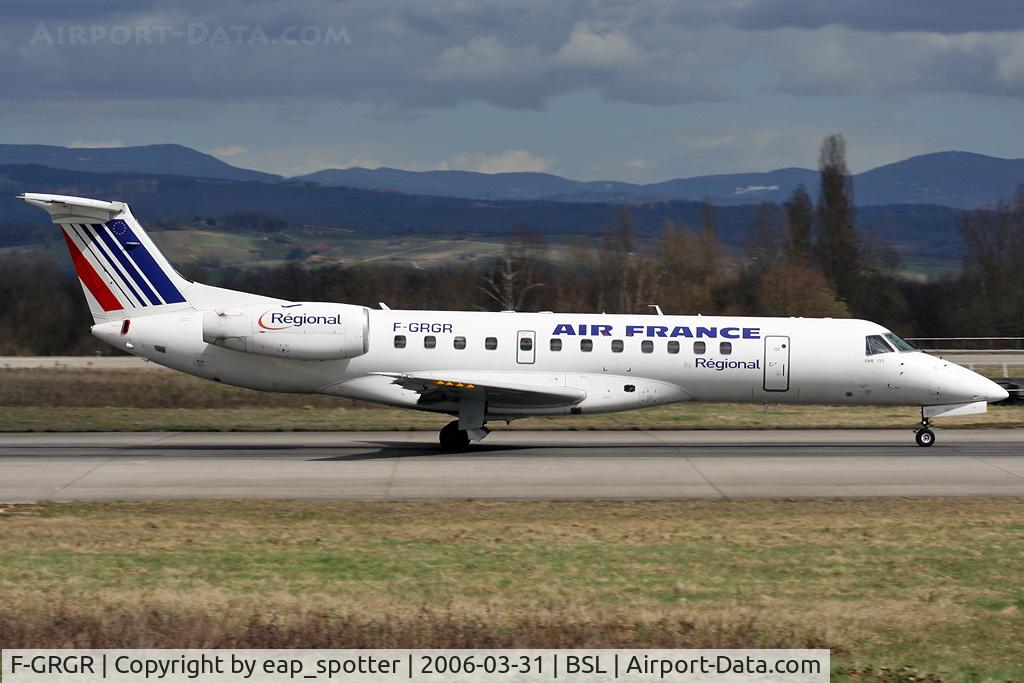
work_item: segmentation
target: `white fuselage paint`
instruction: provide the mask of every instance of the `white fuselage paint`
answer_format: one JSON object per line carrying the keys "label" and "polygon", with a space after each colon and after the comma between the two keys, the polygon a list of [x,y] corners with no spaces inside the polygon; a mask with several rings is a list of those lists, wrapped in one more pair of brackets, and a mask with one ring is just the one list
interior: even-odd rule
{"label": "white fuselage paint", "polygon": [[[95,335],[134,354],[182,372],[236,386],[268,391],[326,394],[453,414],[459,410],[457,401],[422,403],[420,395],[377,373],[433,373],[437,378],[578,389],[586,396],[574,406],[543,407],[487,406],[486,419],[509,419],[528,415],[585,414],[618,411],[683,401],[931,406],[1000,400],[1006,393],[992,382],[961,367],[922,352],[865,353],[865,336],[886,333],[886,328],[864,320],[701,316],[609,315],[544,313],[366,310],[366,353],[346,360],[303,360],[256,355],[203,341],[203,310],[186,310],[132,319],[128,334],[122,334],[120,321],[94,325]],[[395,335],[405,336],[405,348],[396,348]],[[669,342],[678,342],[678,353],[669,353]],[[456,338],[465,338],[465,348],[456,348]],[[561,341],[561,350],[552,350],[552,339]],[[523,338],[532,338],[532,348],[524,349]],[[496,348],[486,348],[488,338],[496,339]],[[695,342],[703,342],[703,353],[695,352]],[[433,349],[424,340],[434,337]],[[722,342],[732,345],[724,354]]]}
{"label": "white fuselage paint", "polygon": [[[123,202],[27,192],[19,197],[47,212],[63,234],[95,323],[92,330],[97,337],[140,357],[203,378],[257,390],[335,395],[459,416],[438,435],[443,447],[459,448],[486,435],[485,421],[536,415],[603,413],[685,401],[858,404],[922,406],[922,426],[935,416],[983,412],[988,402],[1006,399],[1007,391],[980,375],[911,348],[877,324],[860,320],[783,318],[371,310],[361,306],[323,302],[290,302],[190,282],[175,271]],[[926,428],[918,431],[918,444],[931,445],[935,436]]]}

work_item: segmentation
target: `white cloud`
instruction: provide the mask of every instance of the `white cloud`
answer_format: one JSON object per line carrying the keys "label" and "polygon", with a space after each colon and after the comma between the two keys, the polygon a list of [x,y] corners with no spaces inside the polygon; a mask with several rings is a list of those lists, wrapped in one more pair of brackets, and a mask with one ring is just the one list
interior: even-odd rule
{"label": "white cloud", "polygon": [[68,143],[66,147],[73,148],[119,148],[124,146],[122,140],[118,139],[114,139],[103,141],[91,141],[80,139],[75,139]]}
{"label": "white cloud", "polygon": [[[287,177],[299,176],[326,169],[342,169],[360,167],[372,169],[387,165],[403,168],[409,167],[398,151],[386,149],[382,144],[377,150],[359,148],[348,145],[321,143],[268,143],[264,139],[259,146],[249,148],[245,153],[231,158],[233,164],[278,174]],[[385,153],[396,154],[393,159],[386,158]],[[374,152],[381,152],[381,157],[376,156]]]}
{"label": "white cloud", "polygon": [[[307,156],[283,157],[278,154],[270,165],[252,164],[261,168],[270,168],[274,172],[287,177],[300,176],[327,169],[344,169],[355,168],[376,169],[386,165],[379,160],[368,158],[354,158],[342,161],[335,161],[328,158],[323,159]],[[397,163],[394,167],[413,169],[405,164]]]}
{"label": "white cloud", "polygon": [[831,26],[815,31],[781,30],[771,34],[778,76],[777,89],[786,94],[832,97],[870,96],[881,97],[903,97],[922,92],[959,92],[973,94],[1019,96],[1024,93],[1024,32],[1003,32],[946,34],[918,32],[867,33]]}
{"label": "white cloud", "polygon": [[998,60],[997,71],[999,79],[1003,82],[1010,88],[1020,88],[1024,83],[1024,41],[1016,41]]}
{"label": "white cloud", "polygon": [[458,154],[450,160],[439,165],[439,170],[469,170],[487,173],[524,172],[545,172],[550,170],[555,160],[536,156],[525,150],[510,149],[495,155],[469,154]]}
{"label": "white cloud", "polygon": [[585,24],[579,24],[574,27],[568,41],[558,51],[555,56],[556,61],[567,66],[607,68],[620,68],[632,66],[642,61],[640,52],[626,35],[617,29],[602,34],[595,32]]}
{"label": "white cloud", "polygon": [[334,163],[329,163],[323,166],[325,168],[339,169],[358,168],[374,169],[379,168],[384,165],[379,161],[375,159],[363,158],[354,158],[346,161]]}
{"label": "white cloud", "polygon": [[698,150],[705,150],[726,147],[730,147],[736,144],[740,138],[736,135],[732,134],[717,136],[705,136],[694,138],[690,143],[692,147]]}
{"label": "white cloud", "polygon": [[536,55],[529,48],[519,51],[512,49],[495,36],[473,37],[466,46],[458,45],[447,48],[438,56],[436,68],[429,73],[430,77],[437,80],[449,80],[472,81],[498,77],[514,76],[517,71],[526,68],[528,62],[534,61]]}
{"label": "white cloud", "polygon": [[248,148],[241,145],[229,145],[215,148],[209,152],[216,157],[232,157],[241,155],[248,152]]}

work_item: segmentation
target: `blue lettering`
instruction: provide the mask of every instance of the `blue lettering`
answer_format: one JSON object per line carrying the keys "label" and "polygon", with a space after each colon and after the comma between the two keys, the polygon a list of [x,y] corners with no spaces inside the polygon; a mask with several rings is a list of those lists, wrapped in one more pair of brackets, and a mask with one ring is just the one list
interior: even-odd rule
{"label": "blue lettering", "polygon": [[[761,339],[761,328],[700,326],[694,327],[685,326],[639,325],[625,325],[625,337],[642,336],[660,338],[685,338],[708,339],[720,338],[727,339]],[[552,335],[613,336],[614,326],[610,324],[582,324],[558,323],[554,329]],[[423,324],[422,329],[426,329],[427,325]]]}

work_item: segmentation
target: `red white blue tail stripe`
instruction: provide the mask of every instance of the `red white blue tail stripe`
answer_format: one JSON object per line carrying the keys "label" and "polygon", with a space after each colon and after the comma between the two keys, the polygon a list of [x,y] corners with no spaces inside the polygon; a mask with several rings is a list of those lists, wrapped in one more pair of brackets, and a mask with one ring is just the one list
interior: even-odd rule
{"label": "red white blue tail stripe", "polygon": [[184,296],[167,271],[167,266],[162,266],[139,237],[127,222],[121,219],[114,219],[104,223],[61,223],[63,233],[78,275],[85,288],[102,309],[107,312],[186,302]]}

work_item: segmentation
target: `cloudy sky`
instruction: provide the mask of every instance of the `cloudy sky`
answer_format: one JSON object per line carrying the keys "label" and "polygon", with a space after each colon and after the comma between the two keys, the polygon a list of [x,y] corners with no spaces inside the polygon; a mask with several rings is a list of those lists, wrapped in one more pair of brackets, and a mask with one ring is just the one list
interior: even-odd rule
{"label": "cloudy sky", "polygon": [[579,179],[611,178],[646,182],[681,176],[814,165],[821,136],[837,130],[847,135],[851,167],[861,170],[923,152],[958,149],[1006,157],[1024,157],[1024,5],[1017,0],[865,0],[834,3],[817,0],[696,0],[527,1],[451,0],[400,3],[393,0],[117,0],[46,3],[36,0],[4,0],[0,28],[0,142],[100,146],[177,142],[214,154],[233,164],[291,175],[329,167],[382,165],[413,169],[452,168],[488,171],[544,170]]}

